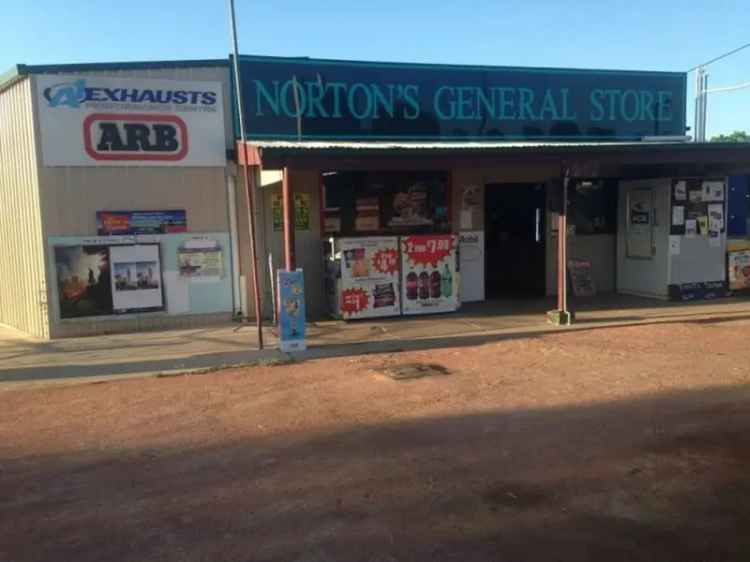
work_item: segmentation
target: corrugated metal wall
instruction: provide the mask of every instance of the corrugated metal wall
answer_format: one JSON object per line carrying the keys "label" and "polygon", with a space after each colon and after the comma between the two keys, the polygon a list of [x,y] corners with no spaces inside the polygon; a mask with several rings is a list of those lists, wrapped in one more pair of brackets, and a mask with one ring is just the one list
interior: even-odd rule
{"label": "corrugated metal wall", "polygon": [[49,334],[47,315],[47,295],[41,215],[37,154],[35,147],[32,93],[32,82],[27,77],[0,93],[0,207],[3,211],[0,223],[0,323],[12,326],[41,338],[47,338]]}

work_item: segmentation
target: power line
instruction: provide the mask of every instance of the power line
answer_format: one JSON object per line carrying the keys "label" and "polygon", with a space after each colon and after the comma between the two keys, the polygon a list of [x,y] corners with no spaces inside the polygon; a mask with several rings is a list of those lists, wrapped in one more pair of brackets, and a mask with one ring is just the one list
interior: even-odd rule
{"label": "power line", "polygon": [[702,64],[700,64],[689,69],[687,72],[691,72],[697,70],[697,69],[711,64],[729,56],[738,52],[746,48],[750,47],[750,42],[723,54],[716,57]]}

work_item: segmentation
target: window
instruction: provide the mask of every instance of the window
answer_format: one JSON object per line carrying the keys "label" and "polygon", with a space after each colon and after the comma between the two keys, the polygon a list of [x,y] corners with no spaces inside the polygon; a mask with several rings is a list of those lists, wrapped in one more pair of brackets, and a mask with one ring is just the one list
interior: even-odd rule
{"label": "window", "polygon": [[575,181],[574,188],[569,195],[570,215],[570,220],[575,226],[577,235],[596,234],[615,234],[617,230],[617,201],[618,193],[616,180]]}
{"label": "window", "polygon": [[449,195],[447,172],[340,172],[331,171],[323,173],[325,225],[326,233],[347,236],[354,235],[450,232],[448,207]]}

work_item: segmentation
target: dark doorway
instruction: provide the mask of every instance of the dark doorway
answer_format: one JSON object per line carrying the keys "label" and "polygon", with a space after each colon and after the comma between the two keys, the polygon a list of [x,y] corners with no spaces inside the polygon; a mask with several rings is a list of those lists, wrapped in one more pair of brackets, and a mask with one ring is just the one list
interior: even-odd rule
{"label": "dark doorway", "polygon": [[488,297],[517,296],[544,296],[546,287],[545,272],[545,218],[546,200],[544,184],[488,184],[485,189],[486,280],[486,289]]}

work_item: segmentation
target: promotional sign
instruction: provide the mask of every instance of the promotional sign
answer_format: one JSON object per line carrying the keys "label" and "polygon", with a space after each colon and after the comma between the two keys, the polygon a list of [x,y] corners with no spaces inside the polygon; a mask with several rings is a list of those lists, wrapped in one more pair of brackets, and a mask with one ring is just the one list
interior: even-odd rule
{"label": "promotional sign", "polygon": [[568,274],[573,294],[577,297],[592,297],[596,296],[596,287],[593,279],[592,268],[592,261],[585,259],[572,258],[568,260]]}
{"label": "promotional sign", "polygon": [[401,139],[514,140],[549,139],[640,141],[644,136],[685,135],[686,111],[686,74],[679,72],[653,72],[383,63],[244,56],[240,59],[245,115],[250,139],[356,139],[383,140]]}
{"label": "promotional sign", "polygon": [[187,219],[185,210],[167,210],[163,211],[98,211],[96,215],[98,236],[114,235],[172,234],[177,233],[187,232]]}
{"label": "promotional sign", "polygon": [[115,246],[110,247],[110,254],[112,305],[115,312],[127,312],[157,310],[162,309],[164,305],[163,300],[161,266],[158,243],[141,245]]}
{"label": "promotional sign", "polygon": [[750,251],[728,252],[728,270],[729,286],[730,290],[745,290],[750,289]]}
{"label": "promotional sign", "polygon": [[60,314],[61,319],[109,315],[113,314],[109,246],[105,245],[77,245],[75,246],[55,246],[54,251]]}
{"label": "promotional sign", "polygon": [[277,270],[277,283],[279,299],[279,340],[280,350],[285,352],[306,350],[305,333],[304,277],[301,268],[294,271]]}
{"label": "promotional sign", "polygon": [[[310,196],[308,193],[294,193],[294,214],[295,230],[310,230],[310,207],[311,209]],[[283,202],[281,193],[275,193],[272,197],[272,207],[273,227],[274,231],[281,231],[283,228]]]}
{"label": "promotional sign", "polygon": [[341,283],[340,306],[341,316],[346,319],[368,318],[399,315],[401,311],[400,305],[399,262],[398,239],[394,237],[343,238],[339,241],[341,254]]}
{"label": "promotional sign", "polygon": [[402,308],[405,315],[456,311],[459,306],[456,260],[457,237],[453,235],[415,235],[401,238],[402,270],[403,274],[402,295]]}
{"label": "promotional sign", "polygon": [[194,240],[188,240],[178,249],[178,266],[180,277],[189,278],[194,281],[211,282],[220,280],[224,274],[223,254],[221,246],[217,240],[209,239],[198,239]]}
{"label": "promotional sign", "polygon": [[49,166],[224,166],[226,162],[226,147],[221,82],[209,82],[141,79],[97,76],[55,75],[36,75],[43,164]]}
{"label": "promotional sign", "polygon": [[459,233],[459,254],[461,281],[460,286],[460,302],[476,302],[485,300],[485,248],[483,231],[472,231]]}

